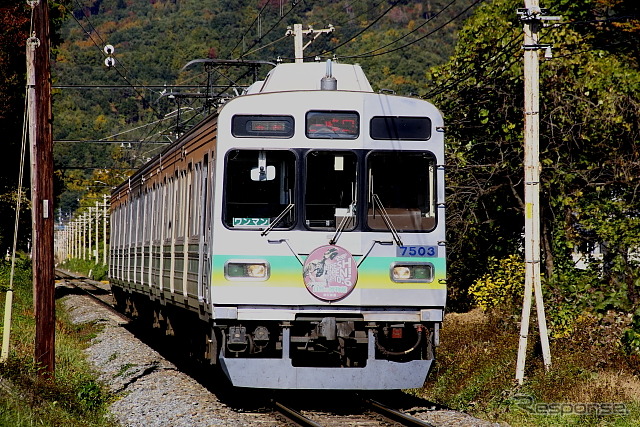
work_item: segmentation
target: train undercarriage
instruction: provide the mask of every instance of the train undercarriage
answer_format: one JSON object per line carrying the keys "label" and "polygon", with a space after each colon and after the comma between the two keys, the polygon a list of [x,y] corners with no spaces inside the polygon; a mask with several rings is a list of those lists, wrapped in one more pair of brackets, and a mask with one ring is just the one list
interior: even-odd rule
{"label": "train undercarriage", "polygon": [[365,322],[360,315],[324,314],[298,316],[294,321],[217,321],[205,320],[198,313],[171,305],[165,305],[140,294],[127,292],[118,287],[113,287],[113,292],[120,310],[132,317],[143,327],[177,342],[176,348],[184,349],[184,355],[207,364],[219,364],[233,385],[243,387],[304,389],[323,388],[346,389],[379,389],[421,387],[435,358],[435,349],[438,343],[439,322]]}
{"label": "train undercarriage", "polygon": [[314,317],[306,316],[291,322],[243,322],[227,325],[217,325],[223,332],[223,350],[226,358],[282,358],[285,331],[288,336],[289,354],[294,367],[339,367],[356,368],[366,366],[368,358],[369,332],[371,330],[375,343],[375,358],[401,362],[418,359],[434,359],[434,327],[418,323],[364,322],[360,319],[331,316]]}

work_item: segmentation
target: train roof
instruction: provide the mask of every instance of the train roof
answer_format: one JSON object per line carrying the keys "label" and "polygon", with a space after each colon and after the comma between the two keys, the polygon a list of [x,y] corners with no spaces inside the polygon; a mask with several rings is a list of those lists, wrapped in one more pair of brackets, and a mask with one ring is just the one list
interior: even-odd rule
{"label": "train roof", "polygon": [[[256,82],[248,88],[246,94],[304,90],[320,90],[321,80],[327,73],[327,64],[319,62],[310,62],[306,63],[286,63],[280,64],[270,71],[264,81]],[[337,81],[337,89],[347,91],[374,92],[360,65],[340,64],[333,62],[331,66],[331,74]]]}

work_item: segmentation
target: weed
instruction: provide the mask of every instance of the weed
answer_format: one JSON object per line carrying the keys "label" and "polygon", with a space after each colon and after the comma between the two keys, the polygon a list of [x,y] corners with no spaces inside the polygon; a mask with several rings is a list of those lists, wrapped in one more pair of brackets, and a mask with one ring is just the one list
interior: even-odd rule
{"label": "weed", "polygon": [[77,394],[79,402],[86,413],[87,412],[94,411],[100,408],[104,404],[107,399],[106,395],[103,389],[99,384],[92,380],[90,380],[79,387]]}
{"label": "weed", "polygon": [[526,381],[522,387],[514,382],[519,333],[518,322],[508,315],[487,314],[477,309],[465,314],[448,314],[442,329],[441,344],[438,350],[436,365],[423,389],[410,391],[435,403],[494,421],[505,422],[513,426],[600,425],[629,426],[640,424],[640,383],[631,359],[622,352],[622,347],[613,337],[620,337],[626,324],[623,317],[613,312],[602,317],[583,316],[571,337],[551,340],[552,369],[547,373],[543,364],[536,329],[532,326],[527,353]]}
{"label": "weed", "polygon": [[116,374],[113,375],[114,378],[121,376],[122,376],[131,368],[137,365],[133,364],[128,364],[130,363],[122,365],[121,366],[119,370]]}
{"label": "weed", "polygon": [[[0,425],[15,426],[52,425],[97,426],[112,426],[111,422],[105,418],[107,404],[112,397],[96,380],[83,352],[90,340],[100,330],[100,325],[93,323],[78,325],[70,324],[61,307],[57,310],[56,333],[56,371],[53,379],[42,379],[37,374],[38,367],[33,363],[33,344],[35,340],[35,322],[33,314],[33,308],[30,261],[21,259],[16,265],[16,274],[14,280],[14,304],[11,341],[11,350],[7,361],[0,366],[0,383],[2,387],[0,394]],[[9,267],[8,263],[0,261],[0,282],[7,276]],[[4,299],[0,297],[0,311],[3,307]]]}

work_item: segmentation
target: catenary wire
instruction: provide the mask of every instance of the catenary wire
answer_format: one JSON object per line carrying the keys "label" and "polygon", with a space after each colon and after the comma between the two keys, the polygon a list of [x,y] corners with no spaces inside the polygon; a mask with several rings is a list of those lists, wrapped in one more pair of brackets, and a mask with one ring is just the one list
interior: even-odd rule
{"label": "catenary wire", "polygon": [[[502,70],[501,74],[493,77],[495,79],[500,77],[516,63],[523,59],[519,56],[514,54],[522,48],[514,49],[510,47],[514,44],[514,42],[521,40],[522,34],[517,32],[508,43],[502,48],[500,52],[495,55],[492,60],[484,64],[484,66],[480,68],[487,70],[487,65],[495,61],[502,55],[510,56],[513,55],[513,60],[505,65],[496,67],[487,71],[486,75],[489,76],[499,70]],[[433,90],[428,96],[435,96],[466,80],[470,77],[470,74],[477,74],[477,71],[473,70],[464,71],[464,75],[451,84],[447,85],[447,87],[439,89],[436,94]],[[493,44],[496,44],[513,30],[508,30]],[[543,29],[540,34],[540,38],[546,36],[547,29]]]}
{"label": "catenary wire", "polygon": [[[120,76],[136,93],[142,100],[145,103],[150,107],[157,116],[162,116],[162,114],[147,100],[145,96],[137,87],[141,87],[156,93],[160,93],[159,91],[155,91],[142,84],[136,86],[129,80],[127,76],[120,71],[120,66],[126,71],[127,69],[121,61],[118,61],[119,66],[113,67]],[[104,56],[104,52],[94,38],[92,32],[88,31],[80,21],[78,20],[73,12],[66,9],[71,15],[75,21],[98,49]],[[88,17],[85,16],[86,20],[93,30],[97,38],[105,45],[106,42],[100,35],[96,28]],[[159,125],[160,124],[156,124],[156,127],[144,137],[140,141],[141,143],[150,138]],[[82,5],[78,3],[78,0],[74,0],[78,7],[82,7]]]}

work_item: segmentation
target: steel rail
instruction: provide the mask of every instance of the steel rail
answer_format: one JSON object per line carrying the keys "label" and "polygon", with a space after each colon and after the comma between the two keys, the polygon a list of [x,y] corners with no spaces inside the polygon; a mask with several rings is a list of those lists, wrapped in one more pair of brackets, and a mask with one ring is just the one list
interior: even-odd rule
{"label": "steel rail", "polygon": [[402,423],[403,425],[410,426],[435,427],[434,425],[425,421],[396,410],[389,407],[379,402],[365,398],[364,402],[371,406],[377,413],[398,422]]}
{"label": "steel rail", "polygon": [[280,412],[286,417],[292,421],[302,426],[317,427],[322,427],[322,425],[317,423],[310,419],[306,417],[297,411],[282,404],[276,401],[272,401],[272,403],[276,408]]}
{"label": "steel rail", "polygon": [[[113,298],[112,293],[108,290],[89,282],[87,278],[75,276],[64,270],[56,269],[55,274],[56,278],[64,280],[65,284],[72,286],[81,291],[86,295],[103,306],[112,313],[118,316],[123,321],[130,321],[133,320],[116,309],[114,304],[106,300],[109,297]],[[95,288],[96,292],[92,292],[89,288]],[[107,298],[101,298],[100,294],[101,294]],[[84,286],[80,286],[81,282]]]}

